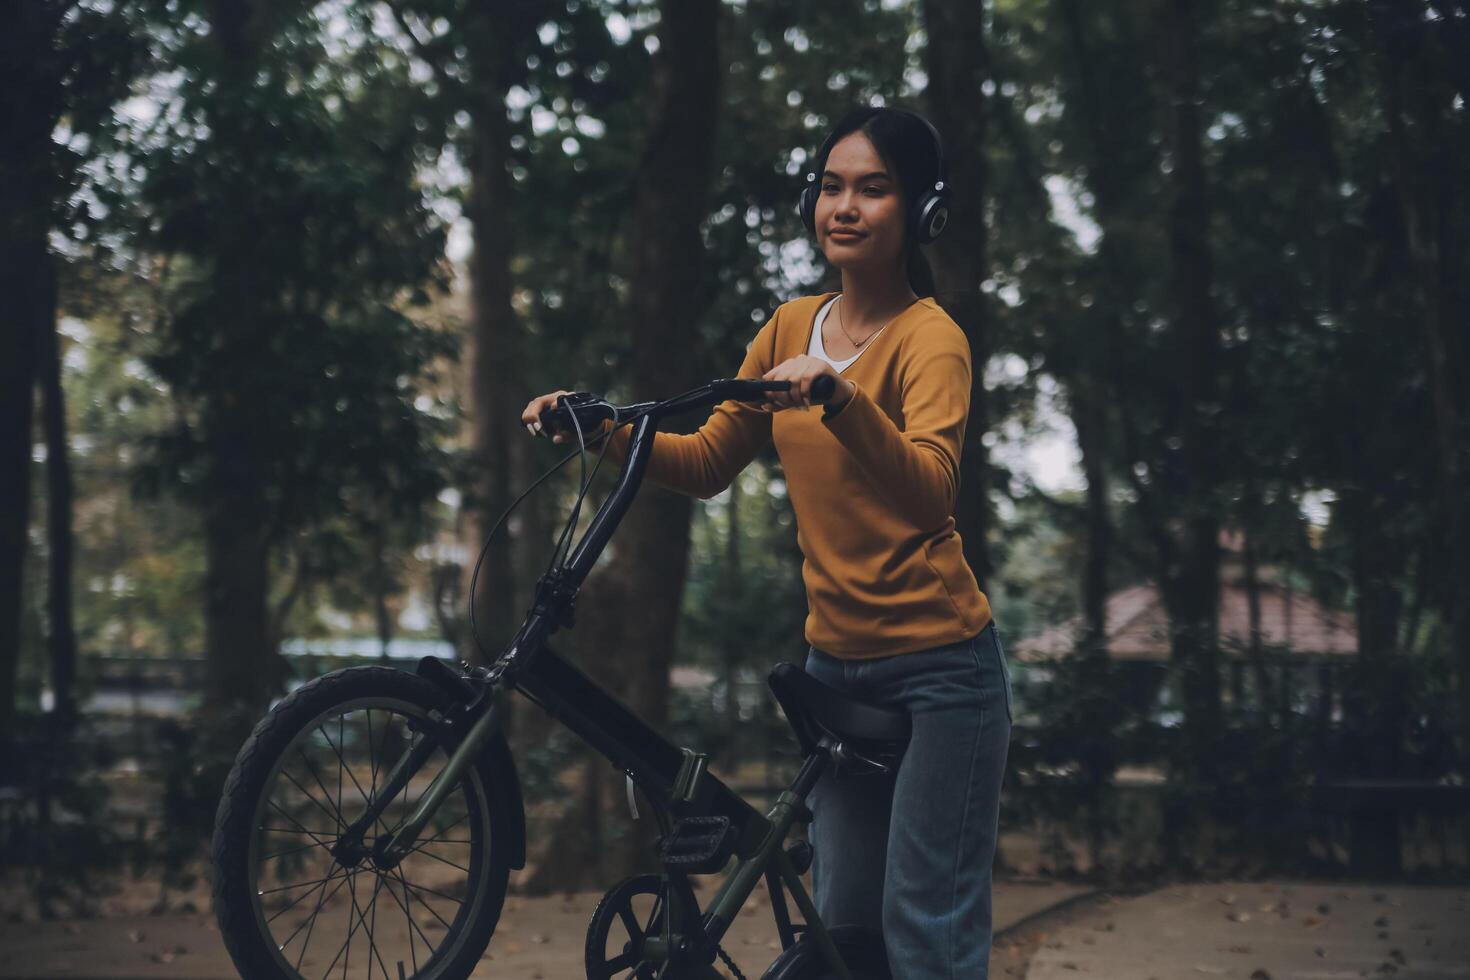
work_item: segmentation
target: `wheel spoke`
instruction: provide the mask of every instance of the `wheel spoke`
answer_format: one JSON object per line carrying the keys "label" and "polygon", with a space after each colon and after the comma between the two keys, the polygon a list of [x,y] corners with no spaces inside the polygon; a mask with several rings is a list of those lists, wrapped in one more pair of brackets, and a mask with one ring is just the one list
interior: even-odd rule
{"label": "wheel spoke", "polygon": [[[333,969],[348,949],[356,931],[355,927],[351,927],[344,942],[332,959],[323,975],[323,980],[330,975]],[[349,875],[349,879],[353,881],[355,889],[355,871]],[[348,908],[349,923],[351,923],[352,908]],[[357,905],[354,898],[353,906]],[[344,963],[344,977],[345,975],[345,961]]]}
{"label": "wheel spoke", "polygon": [[[425,886],[412,883],[407,880],[400,867],[396,870],[399,880],[405,885],[417,891],[419,891],[463,905],[463,899],[458,898]],[[423,903],[423,898],[419,900]]]}
{"label": "wheel spoke", "polygon": [[[294,823],[300,828],[301,832],[311,836],[316,842],[321,843],[324,839],[323,835],[308,829],[280,806],[272,800],[267,800],[268,805],[277,810],[282,816]],[[340,839],[340,836],[334,834],[329,837],[334,842]]]}
{"label": "wheel spoke", "polygon": [[305,763],[315,782],[321,789],[323,795],[328,801],[333,803],[334,819],[339,830],[347,824],[341,813],[341,800],[340,785],[335,801],[320,776],[316,767],[302,747],[298,745],[297,752]]}
{"label": "wheel spoke", "polygon": [[333,871],[323,878],[270,889],[257,891],[259,896],[263,896],[291,890],[309,885],[319,885],[332,879],[335,875],[336,868],[334,867]]}
{"label": "wheel spoke", "polygon": [[[340,831],[342,824],[340,813],[329,810],[296,780],[287,769],[283,768],[279,772],[305,796],[333,821],[334,831]],[[322,791],[326,793],[325,786]]]}
{"label": "wheel spoke", "polygon": [[445,827],[439,830],[435,836],[423,841],[419,842],[414,849],[416,849],[430,843],[440,842],[445,843],[459,843],[468,844],[473,842],[466,840],[456,840],[444,839],[440,835],[447,833],[454,829],[461,824],[468,820],[470,815],[467,811],[464,815],[458,818],[452,823]]}
{"label": "wheel spoke", "polygon": [[[370,805],[372,801],[367,792],[362,789],[361,785],[345,761],[345,757],[338,745],[333,744],[328,733],[323,730],[323,734],[328,744],[333,750],[339,761],[339,795],[341,788],[341,773],[345,770],[348,777],[357,789],[364,801]],[[341,717],[339,717],[339,742],[342,738],[341,725]]]}
{"label": "wheel spoke", "polygon": [[[462,905],[462,901],[454,899],[435,891],[414,884],[408,880],[400,867],[393,869],[402,884],[408,889],[412,889],[416,892],[423,891],[455,902]],[[451,929],[450,924],[421,896],[415,894],[419,901],[447,930]]]}
{"label": "wheel spoke", "polygon": [[424,856],[428,857],[455,868],[470,875],[470,869],[456,863],[443,858],[429,851],[417,850],[414,853],[420,853]]}
{"label": "wheel spoke", "polygon": [[262,863],[275,859],[319,847],[329,849],[325,843],[313,841],[313,842],[273,853],[260,859]]}
{"label": "wheel spoke", "polygon": [[[405,914],[406,919],[411,927],[410,938],[411,953],[413,949],[412,940],[412,933],[416,931],[425,945],[428,952],[433,950],[433,944],[412,917],[410,909],[412,896],[402,878],[394,869],[393,876],[404,888],[404,901],[400,901],[396,893],[389,888],[389,894],[393,897]],[[415,972],[417,972],[417,965],[415,960]]]}
{"label": "wheel spoke", "polygon": [[[289,911],[301,902],[312,895],[312,891],[307,891],[298,897],[289,904],[278,910],[265,920],[268,925],[285,912]],[[326,878],[315,883],[319,886],[324,886],[326,882],[332,880],[336,875],[336,871],[344,870],[339,867],[334,867],[333,872]]]}
{"label": "wheel spoke", "polygon": [[[316,906],[307,921],[308,925],[307,932],[296,963],[295,968],[298,972],[303,961],[319,914],[326,901],[333,897],[340,891],[347,879],[351,877],[351,872],[344,869],[344,874],[342,878],[333,889],[330,895],[323,889]],[[296,932],[281,946],[282,952],[296,934]],[[301,927],[298,925],[298,933]]]}
{"label": "wheel spoke", "polygon": [[[380,967],[383,971],[385,980],[390,980],[386,965],[383,961],[375,943],[376,915],[376,904],[383,885],[382,875],[375,875],[374,891],[369,903],[371,919],[367,932],[370,950],[377,959]],[[369,980],[371,980],[371,960],[369,966]]]}

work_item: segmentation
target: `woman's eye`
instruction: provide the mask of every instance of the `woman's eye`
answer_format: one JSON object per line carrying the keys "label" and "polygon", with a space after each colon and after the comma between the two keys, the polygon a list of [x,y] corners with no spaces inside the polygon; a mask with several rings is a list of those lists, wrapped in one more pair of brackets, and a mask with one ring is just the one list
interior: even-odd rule
{"label": "woman's eye", "polygon": [[837,185],[829,182],[822,185],[822,191],[825,193],[834,193],[838,191]]}
{"label": "woman's eye", "polygon": [[871,185],[863,189],[866,193],[872,196],[878,196],[884,193],[884,189],[876,185]]}

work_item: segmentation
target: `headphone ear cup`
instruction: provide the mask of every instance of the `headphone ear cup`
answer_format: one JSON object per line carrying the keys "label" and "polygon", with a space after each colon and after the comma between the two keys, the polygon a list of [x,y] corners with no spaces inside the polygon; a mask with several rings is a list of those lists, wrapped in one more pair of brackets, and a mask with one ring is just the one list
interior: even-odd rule
{"label": "headphone ear cup", "polygon": [[798,210],[801,220],[810,234],[815,235],[815,206],[817,199],[817,189],[815,181],[809,180],[808,184],[803,188],[799,197]]}
{"label": "headphone ear cup", "polygon": [[925,245],[932,243],[940,235],[947,224],[949,216],[948,196],[942,193],[930,191],[917,202],[912,230],[914,242]]}

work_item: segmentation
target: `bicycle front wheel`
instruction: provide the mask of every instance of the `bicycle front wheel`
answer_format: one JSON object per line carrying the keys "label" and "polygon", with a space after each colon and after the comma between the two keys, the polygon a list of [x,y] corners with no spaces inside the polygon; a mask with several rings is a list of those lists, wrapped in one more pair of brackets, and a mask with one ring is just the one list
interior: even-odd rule
{"label": "bicycle front wheel", "polygon": [[469,976],[498,923],[508,882],[510,829],[490,801],[498,782],[515,774],[498,773],[486,757],[471,764],[401,863],[383,868],[372,857],[373,844],[399,827],[448,760],[448,749],[439,745],[355,846],[347,831],[377,798],[397,763],[433,731],[449,703],[445,693],[421,678],[392,668],[369,667],[344,670],[314,680],[281,701],[257,727],[238,754],[218,810],[213,844],[215,909],[224,942],[242,976],[272,980],[320,980],[329,976],[456,980]]}

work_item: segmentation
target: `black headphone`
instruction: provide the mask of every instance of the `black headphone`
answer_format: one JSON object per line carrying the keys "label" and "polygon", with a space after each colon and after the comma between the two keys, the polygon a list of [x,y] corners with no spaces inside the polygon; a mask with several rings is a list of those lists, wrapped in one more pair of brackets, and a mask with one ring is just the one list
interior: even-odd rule
{"label": "black headphone", "polygon": [[[929,244],[939,236],[947,223],[949,215],[950,193],[942,142],[937,130],[927,119],[909,110],[884,107],[874,107],[867,110],[867,114],[859,125],[884,112],[902,113],[920,122],[932,136],[937,162],[937,174],[933,186],[917,196],[909,207],[907,232],[911,241],[917,244]],[[815,235],[815,210],[820,191],[820,175],[814,171],[807,174],[805,187],[801,191],[798,207],[801,220],[810,233]],[[837,140],[836,131],[824,140],[813,162],[819,164],[827,158]]]}

